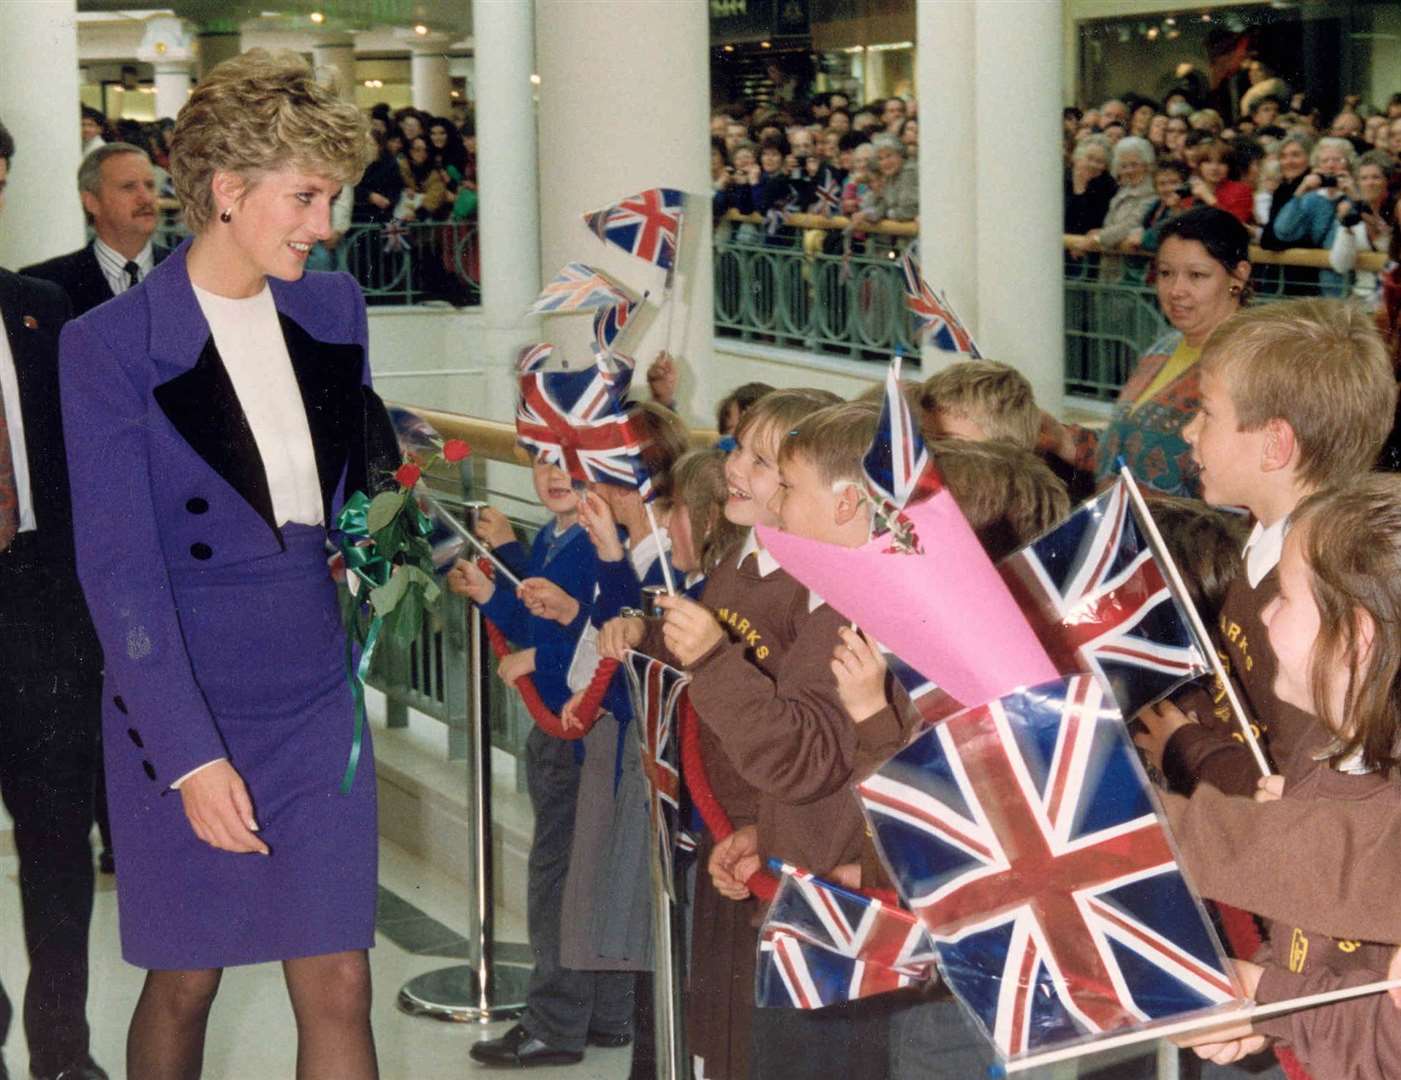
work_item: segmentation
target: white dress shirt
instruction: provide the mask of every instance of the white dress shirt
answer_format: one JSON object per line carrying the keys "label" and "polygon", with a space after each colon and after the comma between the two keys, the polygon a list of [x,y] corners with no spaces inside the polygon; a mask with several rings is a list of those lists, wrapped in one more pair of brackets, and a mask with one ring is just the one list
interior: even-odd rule
{"label": "white dress shirt", "polygon": [[1267,528],[1257,522],[1252,531],[1243,551],[1246,575],[1252,589],[1257,588],[1262,580],[1280,561],[1283,546],[1290,519],[1286,516]]}
{"label": "white dress shirt", "polygon": [[279,526],[290,523],[309,525],[323,524],[322,497],[308,421],[270,288],[265,285],[261,292],[247,299],[232,299],[212,294],[196,286],[194,291],[249,424],[266,473],[274,519]]}
{"label": "white dress shirt", "polygon": [[94,253],[105,278],[114,296],[119,295],[131,287],[130,279],[125,268],[128,261],[135,263],[139,268],[138,281],[144,281],[147,275],[154,266],[153,244],[149,240],[139,253],[131,261],[97,237],[93,241]]}
{"label": "white dress shirt", "polygon": [[32,495],[17,374],[5,327],[0,317],[0,392],[4,399],[4,408],[17,491],[18,513],[18,532],[34,531],[37,526]]}

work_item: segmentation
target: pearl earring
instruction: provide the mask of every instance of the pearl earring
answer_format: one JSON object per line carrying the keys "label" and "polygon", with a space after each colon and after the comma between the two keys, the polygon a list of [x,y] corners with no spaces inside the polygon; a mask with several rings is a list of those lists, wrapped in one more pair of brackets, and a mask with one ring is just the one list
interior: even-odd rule
{"label": "pearl earring", "polygon": [[219,215],[219,219],[226,224],[231,222],[232,218],[232,214],[230,209],[225,208]]}

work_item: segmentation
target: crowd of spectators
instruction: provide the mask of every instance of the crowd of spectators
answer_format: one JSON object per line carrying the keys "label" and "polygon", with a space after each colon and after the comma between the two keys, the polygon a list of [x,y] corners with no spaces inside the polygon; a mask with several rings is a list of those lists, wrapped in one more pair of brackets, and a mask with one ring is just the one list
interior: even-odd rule
{"label": "crowd of spectators", "polygon": [[465,221],[475,216],[477,208],[475,127],[469,118],[460,126],[451,119],[407,107],[392,112],[387,105],[375,105],[370,114],[371,130],[379,152],[354,190],[353,221],[383,223],[390,221]]}
{"label": "crowd of spectators", "polygon": [[1161,102],[1137,95],[1111,99],[1097,108],[1064,110],[1065,199],[1064,220],[1069,261],[1111,277],[1121,272],[1122,255],[1154,252],[1161,225],[1193,206],[1215,206],[1232,214],[1249,229],[1252,240],[1267,250],[1310,248],[1327,251],[1327,268],[1291,273],[1286,290],[1353,295],[1376,307],[1384,302],[1382,279],[1377,274],[1356,271],[1358,253],[1371,251],[1397,258],[1396,203],[1401,184],[1401,92],[1379,109],[1351,96],[1330,122],[1306,94],[1292,94],[1277,76],[1257,81],[1242,98],[1238,115],[1224,117],[1213,108],[1198,108],[1186,91],[1173,91]]}
{"label": "crowd of spectators", "polygon": [[918,216],[918,121],[915,102],[896,96],[859,105],[843,92],[817,94],[805,103],[781,101],[773,105],[732,105],[711,114],[711,174],[715,214],[719,216],[731,210],[765,216],[766,225],[745,224],[738,229],[737,239],[782,242],[786,236],[779,219],[786,211],[850,217],[854,234],[879,221],[913,222]]}

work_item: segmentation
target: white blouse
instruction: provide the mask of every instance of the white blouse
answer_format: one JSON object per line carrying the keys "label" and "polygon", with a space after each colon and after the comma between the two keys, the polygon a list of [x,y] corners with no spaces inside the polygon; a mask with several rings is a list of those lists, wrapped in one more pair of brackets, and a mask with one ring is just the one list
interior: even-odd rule
{"label": "white blouse", "polygon": [[194,292],[246,417],[265,468],[274,518],[279,526],[289,523],[312,525],[323,524],[322,498],[311,436],[302,400],[270,288],[266,286],[254,297],[235,299],[219,296],[194,286]]}

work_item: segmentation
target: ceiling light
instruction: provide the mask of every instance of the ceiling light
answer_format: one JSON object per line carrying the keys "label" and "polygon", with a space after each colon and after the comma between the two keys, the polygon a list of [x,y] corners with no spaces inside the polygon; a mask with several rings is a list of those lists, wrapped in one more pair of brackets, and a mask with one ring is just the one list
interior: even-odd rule
{"label": "ceiling light", "polygon": [[420,36],[426,36],[429,32],[427,26],[421,23],[414,25],[414,33]]}
{"label": "ceiling light", "polygon": [[325,16],[321,11],[314,11],[309,16],[310,21],[316,24],[320,24],[324,22]]}

